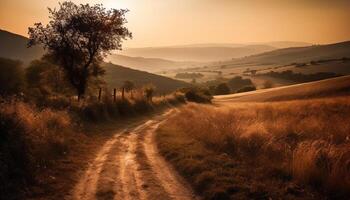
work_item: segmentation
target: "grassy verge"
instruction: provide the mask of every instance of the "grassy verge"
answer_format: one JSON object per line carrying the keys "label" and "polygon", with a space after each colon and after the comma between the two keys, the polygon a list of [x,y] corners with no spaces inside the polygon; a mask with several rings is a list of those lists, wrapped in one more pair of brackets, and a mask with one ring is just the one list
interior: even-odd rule
{"label": "grassy verge", "polygon": [[[96,101],[87,101],[79,103],[71,102],[67,99],[61,98],[47,99],[40,105],[13,99],[0,99],[0,138],[0,199],[22,199],[26,198],[45,199],[61,199],[69,192],[69,188],[75,183],[74,174],[86,165],[91,152],[98,148],[109,136],[108,127],[115,131],[133,121],[170,107],[185,103],[185,99],[183,95],[177,93],[161,97],[155,97],[152,102],[140,95],[133,98],[118,99],[114,102],[107,98],[100,102]],[[101,129],[105,132],[101,134]]]}
{"label": "grassy verge", "polygon": [[325,196],[332,199],[345,199],[349,196],[350,186],[350,171],[349,167],[350,159],[350,115],[350,100],[346,97],[315,100],[305,100],[270,103],[239,103],[228,108],[199,105],[189,105],[180,110],[179,114],[170,119],[158,129],[157,140],[160,151],[193,186],[197,192],[207,199],[280,199],[316,199]]}

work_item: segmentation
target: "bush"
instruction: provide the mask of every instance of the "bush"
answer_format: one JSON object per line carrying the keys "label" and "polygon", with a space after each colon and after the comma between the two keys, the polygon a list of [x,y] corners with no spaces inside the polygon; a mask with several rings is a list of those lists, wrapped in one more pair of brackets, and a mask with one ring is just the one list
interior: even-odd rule
{"label": "bush", "polygon": [[209,92],[206,92],[202,90],[193,88],[189,88],[185,93],[185,96],[188,101],[190,101],[200,103],[211,103],[212,96],[209,95]]}
{"label": "bush", "polygon": [[256,89],[256,87],[254,86],[248,86],[244,87],[236,91],[236,93],[240,93],[244,92],[255,91]]}
{"label": "bush", "polygon": [[228,84],[232,91],[235,91],[246,86],[254,85],[253,84],[251,80],[252,79],[244,79],[240,76],[236,76],[232,78],[228,81]]}
{"label": "bush", "polygon": [[221,83],[217,85],[215,89],[215,94],[217,95],[221,95],[230,94],[230,89],[228,85],[229,84],[223,83]]}
{"label": "bush", "polygon": [[50,109],[38,110],[33,106],[22,102],[10,101],[12,102],[4,102],[0,103],[0,128],[1,132],[0,149],[0,182],[5,184],[0,184],[0,190],[1,194],[9,193],[14,194],[14,192],[20,189],[23,184],[34,182],[39,171],[44,169],[51,164],[58,158],[64,155],[69,149],[69,145],[73,137],[72,130],[72,123],[70,118],[66,112],[62,111],[58,111],[54,112]]}
{"label": "bush", "polygon": [[3,95],[12,95],[17,94],[22,91],[22,90],[24,86],[24,72],[20,61],[2,58],[0,58],[0,96]]}
{"label": "bush", "polygon": [[27,89],[25,95],[33,101],[40,105],[40,104],[45,105],[46,101],[56,101],[58,95],[61,101],[62,97],[66,95],[73,96],[73,91],[71,87],[66,79],[64,74],[60,68],[52,63],[46,59],[39,60],[33,60],[25,71],[25,76]]}
{"label": "bush", "polygon": [[[133,98],[129,97],[122,98],[118,97],[114,103],[113,99],[108,95],[104,96],[100,102],[96,99],[93,98],[84,100],[85,101],[79,102],[73,101],[68,108],[73,114],[77,114],[78,118],[84,121],[89,122],[103,122],[109,120],[116,119],[122,117],[127,117],[135,115],[140,115],[151,112],[158,108],[160,109],[166,107],[172,106],[184,103],[186,102],[185,98],[183,93],[177,92],[166,96],[158,97],[154,97],[152,101],[149,101],[147,97],[144,95],[143,90],[135,90],[134,93]],[[56,107],[60,105],[56,105]]]}
{"label": "bush", "polygon": [[264,81],[263,86],[264,89],[272,88],[274,84],[273,83],[273,82],[269,80],[265,80],[267,81]]}

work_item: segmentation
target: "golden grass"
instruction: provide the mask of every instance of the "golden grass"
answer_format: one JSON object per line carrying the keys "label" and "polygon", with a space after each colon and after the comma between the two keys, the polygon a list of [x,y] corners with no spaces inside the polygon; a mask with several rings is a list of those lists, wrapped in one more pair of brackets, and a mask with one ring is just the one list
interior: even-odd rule
{"label": "golden grass", "polygon": [[[184,155],[180,156],[177,154],[180,150],[172,144],[182,144],[187,151],[196,151],[183,140],[192,140],[201,145],[217,156],[227,155],[226,163],[232,159],[248,170],[246,173],[229,173],[232,179],[238,179],[237,174],[247,176],[245,182],[263,183],[266,190],[276,190],[274,191],[264,191],[273,196],[284,196],[293,192],[307,196],[307,192],[298,192],[288,189],[288,184],[295,182],[306,187],[311,186],[319,192],[326,194],[333,198],[344,198],[349,194],[350,186],[350,100],[346,97],[267,103],[238,103],[229,107],[218,107],[192,104],[184,107],[179,113],[160,128],[158,138],[159,146],[162,152],[185,176],[188,172],[183,167],[176,164],[189,158]],[[212,172],[214,167],[219,167],[209,161],[201,164],[211,165],[208,169],[192,176],[187,176],[196,188],[196,179],[203,173]],[[274,186],[268,183],[276,178],[281,181],[283,186]],[[224,189],[227,199],[231,195],[238,195],[229,192],[229,189]],[[224,185],[240,185],[248,183],[236,182]],[[220,179],[221,173],[214,173],[214,179]],[[222,171],[232,171],[232,167],[227,167]],[[220,183],[213,181],[216,189]],[[247,178],[251,176],[248,172],[255,173],[253,177]],[[193,164],[200,159],[194,159]],[[257,180],[257,177],[262,177],[262,180]],[[250,195],[251,191],[244,195]],[[187,153],[181,150],[182,154]],[[199,189],[198,192],[205,192]],[[207,195],[205,197],[212,198]]]}
{"label": "golden grass", "polygon": [[58,96],[42,99],[38,102],[34,101],[37,105],[10,98],[6,99],[0,99],[0,182],[5,184],[0,184],[0,199],[7,195],[11,197],[19,192],[23,192],[23,188],[30,185],[34,182],[46,181],[50,178],[41,178],[41,174],[51,168],[54,163],[67,154],[69,150],[76,151],[71,141],[76,141],[82,138],[77,132],[77,128],[82,128],[86,125],[91,123],[104,122],[122,118],[140,116],[163,108],[167,108],[181,103],[185,103],[185,99],[183,93],[174,93],[169,95],[158,97],[154,97],[152,102],[148,100],[141,91],[134,91],[134,95],[126,94],[125,99],[117,98],[115,102],[110,95],[104,96],[100,102],[95,98],[90,98],[80,102],[68,98],[63,96]]}
{"label": "golden grass", "polygon": [[2,183],[0,189],[2,195],[6,193],[14,195],[18,189],[22,187],[24,183],[32,182],[36,180],[36,176],[44,169],[53,164],[59,158],[68,152],[70,144],[73,141],[74,137],[71,119],[66,111],[53,111],[49,109],[38,110],[35,106],[22,102],[10,101],[10,102],[0,102],[0,122],[1,136],[0,149],[0,182]]}

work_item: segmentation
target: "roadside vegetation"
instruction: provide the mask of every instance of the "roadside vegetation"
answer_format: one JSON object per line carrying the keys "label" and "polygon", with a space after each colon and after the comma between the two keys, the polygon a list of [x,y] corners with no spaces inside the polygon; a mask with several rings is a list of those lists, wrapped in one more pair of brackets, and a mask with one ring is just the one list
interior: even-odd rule
{"label": "roadside vegetation", "polygon": [[[136,86],[132,81],[127,81],[119,88],[109,88],[103,78],[104,70],[102,63],[103,58],[111,49],[121,49],[121,40],[131,37],[131,33],[123,26],[126,22],[124,15],[127,10],[106,10],[100,5],[76,5],[71,2],[60,3],[60,9],[50,9],[51,21],[48,26],[44,26],[40,23],[29,29],[30,39],[30,45],[40,44],[46,46],[46,54],[41,59],[32,61],[27,68],[23,68],[20,61],[0,58],[0,184],[0,199],[24,199],[36,193],[44,188],[54,190],[52,187],[62,187],[50,183],[58,179],[62,181],[67,174],[75,166],[71,166],[52,177],[46,173],[50,170],[66,164],[62,160],[70,154],[79,151],[79,147],[88,141],[85,129],[93,124],[99,124],[103,127],[104,123],[126,120],[178,105],[186,102],[186,92],[177,91],[162,95],[157,94],[157,88],[151,84],[140,85]],[[65,34],[78,37],[76,38],[66,38]],[[193,96],[202,96],[196,90]],[[76,162],[68,160],[68,164]],[[45,190],[46,195],[51,194]],[[106,24],[105,20],[111,22]],[[86,154],[90,152],[80,152]]]}
{"label": "roadside vegetation", "polygon": [[206,199],[277,199],[281,197],[285,199],[320,199],[324,198],[337,199],[348,199],[350,188],[350,173],[349,169],[350,157],[350,118],[348,114],[350,110],[350,102],[348,96],[330,98],[262,103],[238,103],[229,107],[218,107],[190,104],[181,109],[179,113],[160,126],[157,136],[157,140],[160,151],[191,184],[196,191]]}

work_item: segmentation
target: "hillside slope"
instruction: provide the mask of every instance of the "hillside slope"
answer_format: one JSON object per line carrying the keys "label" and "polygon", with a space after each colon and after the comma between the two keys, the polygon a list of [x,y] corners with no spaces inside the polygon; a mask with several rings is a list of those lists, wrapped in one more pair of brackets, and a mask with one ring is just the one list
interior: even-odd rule
{"label": "hillside slope", "polygon": [[43,55],[44,51],[41,47],[37,46],[29,48],[27,48],[27,46],[28,38],[13,33],[7,32],[9,31],[0,30],[0,57],[8,58],[17,60],[21,60],[25,65],[27,64],[32,60],[40,58]]}
{"label": "hillside slope", "polygon": [[231,61],[227,61],[228,64],[250,63],[265,64],[288,64],[298,62],[307,62],[320,60],[325,59],[330,59],[346,57],[350,57],[350,40],[345,42],[325,45],[317,45],[305,47],[296,47],[292,48],[280,49],[269,52],[262,53],[257,55],[253,55],[248,57]]}
{"label": "hillside slope", "polygon": [[161,94],[165,93],[169,93],[179,88],[186,87],[190,86],[190,84],[180,81],[165,77],[146,72],[132,69],[116,65],[109,63],[104,64],[106,72],[105,79],[110,88],[120,88],[124,81],[128,80],[134,82],[137,87],[140,87],[147,84],[152,84],[156,86],[156,92]]}
{"label": "hillside slope", "polygon": [[184,61],[207,62],[225,60],[247,56],[269,51],[276,49],[270,46],[264,45],[248,45],[241,47],[217,47],[213,46],[205,47],[161,47],[139,48],[131,48],[121,51],[122,55],[138,57],[155,58],[159,58],[177,61]]}
{"label": "hillside slope", "polygon": [[168,60],[156,58],[155,58],[133,57],[115,54],[111,55],[106,59],[114,64],[123,66],[127,66],[134,69],[150,72],[159,72],[169,70],[173,70],[181,68],[195,67],[201,63],[189,62],[179,62]]}
{"label": "hillside slope", "polygon": [[214,102],[219,103],[247,102],[257,102],[274,101],[291,100],[300,99],[317,98],[324,97],[337,96],[350,95],[350,76],[344,76],[340,77],[307,83],[293,85],[268,89],[264,89],[251,92],[241,93],[236,94],[228,95],[215,96]]}

